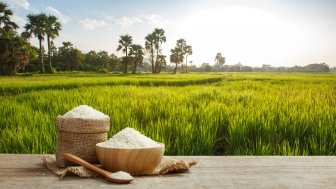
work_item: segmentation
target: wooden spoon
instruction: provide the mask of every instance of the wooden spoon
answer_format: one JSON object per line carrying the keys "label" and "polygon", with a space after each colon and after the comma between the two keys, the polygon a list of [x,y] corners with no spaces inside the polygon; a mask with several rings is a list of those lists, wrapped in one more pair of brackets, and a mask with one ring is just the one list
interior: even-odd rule
{"label": "wooden spoon", "polygon": [[72,154],[68,153],[64,153],[64,157],[65,159],[77,164],[81,165],[101,175],[107,179],[108,180],[115,183],[127,183],[131,182],[134,178],[128,173],[124,172],[121,172],[121,177],[120,174],[112,173],[108,171],[102,169]]}

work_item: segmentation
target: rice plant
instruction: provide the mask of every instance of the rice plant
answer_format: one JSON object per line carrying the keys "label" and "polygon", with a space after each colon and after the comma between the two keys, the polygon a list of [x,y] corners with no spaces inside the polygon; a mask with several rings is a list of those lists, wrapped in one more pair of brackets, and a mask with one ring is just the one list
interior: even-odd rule
{"label": "rice plant", "polygon": [[78,105],[87,104],[103,112],[111,117],[109,137],[125,127],[133,127],[155,140],[166,144],[166,155],[336,155],[336,74],[282,74],[248,73],[235,74],[221,73],[212,74],[186,74],[174,75],[164,74],[160,75],[144,74],[132,76],[101,74],[64,74],[51,76],[9,77],[0,77],[0,153],[55,153],[56,135],[55,119],[57,115],[63,114]]}

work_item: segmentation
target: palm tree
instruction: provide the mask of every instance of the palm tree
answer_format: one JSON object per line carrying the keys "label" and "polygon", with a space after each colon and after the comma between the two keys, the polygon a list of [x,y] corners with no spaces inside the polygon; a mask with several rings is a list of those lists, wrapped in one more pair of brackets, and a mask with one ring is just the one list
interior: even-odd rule
{"label": "palm tree", "polygon": [[132,37],[129,35],[128,34],[120,36],[119,45],[117,49],[117,51],[121,50],[122,48],[122,50],[125,54],[126,55],[125,58],[125,63],[124,61],[125,66],[124,73],[127,73],[128,63],[129,59],[128,61],[128,50],[130,46],[132,43]]}
{"label": "palm tree", "polygon": [[159,55],[158,58],[158,68],[157,73],[160,73],[163,67],[165,68],[167,63],[166,60],[166,56],[164,55]]}
{"label": "palm tree", "polygon": [[44,73],[45,72],[44,68],[43,57],[43,45],[42,43],[44,39],[44,37],[46,33],[46,25],[47,15],[43,13],[39,13],[41,14],[35,14],[37,15],[30,14],[27,16],[28,20],[28,22],[25,26],[25,30],[26,30],[22,35],[28,38],[29,38],[33,35],[38,38],[39,42],[39,64],[39,69],[40,73]]}
{"label": "palm tree", "polygon": [[132,44],[130,49],[130,53],[129,53],[132,58],[132,61],[134,65],[133,67],[132,74],[135,74],[136,72],[137,66],[141,64],[142,63],[144,58],[143,56],[144,54],[142,46],[137,44]]}
{"label": "palm tree", "polygon": [[225,57],[223,57],[221,53],[217,53],[215,58],[216,64],[220,66],[220,69],[222,69],[224,64],[225,64]]}
{"label": "palm tree", "polygon": [[8,7],[5,3],[0,2],[0,74],[15,75],[18,69],[23,68],[25,64],[29,63],[29,58],[33,56],[34,52],[32,47],[27,40],[19,36],[15,30],[19,27],[16,23],[11,21],[11,17],[13,13]]}
{"label": "palm tree", "polygon": [[180,50],[177,46],[173,49],[171,49],[170,62],[175,64],[174,70],[173,73],[176,74],[177,72],[178,65],[182,62],[183,62],[183,55],[181,49]]}
{"label": "palm tree", "polygon": [[176,48],[179,52],[179,53],[182,57],[182,59],[180,63],[181,63],[182,69],[181,67],[183,73],[184,71],[184,67],[183,62],[184,58],[183,58],[185,54],[185,50],[187,45],[185,39],[184,39],[180,38],[182,39],[177,40],[176,44]]}
{"label": "palm tree", "polygon": [[0,2],[0,28],[6,30],[6,31],[16,29],[18,28],[18,25],[10,20],[10,18],[13,14],[13,12],[9,9],[8,8],[7,4]]}
{"label": "palm tree", "polygon": [[48,52],[48,72],[51,73],[52,73],[51,56],[51,47],[53,44],[52,40],[56,38],[59,34],[60,29],[61,31],[61,25],[59,21],[58,23],[57,17],[53,16],[48,16],[46,20],[46,26],[45,31],[47,36]]}
{"label": "palm tree", "polygon": [[150,53],[151,60],[152,72],[153,73],[155,72],[154,67],[155,69],[154,64],[154,49],[155,41],[155,37],[154,33],[150,33],[152,34],[148,34],[145,38],[146,42],[145,40],[145,49],[149,51]]}
{"label": "palm tree", "polygon": [[166,42],[165,31],[162,29],[155,28],[154,33],[153,31],[154,39],[154,43],[156,51],[156,59],[155,68],[154,66],[155,73],[158,73],[158,70],[162,68],[159,68],[159,54],[161,50],[160,45],[164,42]]}
{"label": "palm tree", "polygon": [[222,54],[221,53],[217,53],[215,58],[216,64],[220,64],[220,61],[222,57]]}
{"label": "palm tree", "polygon": [[184,39],[180,39],[178,40],[177,40],[175,48],[171,50],[170,61],[174,63],[175,63],[174,74],[177,72],[177,68],[179,64],[182,64],[182,72],[183,70],[183,63],[184,57],[186,54],[186,41]]}
{"label": "palm tree", "polygon": [[29,63],[29,58],[33,56],[34,52],[34,51],[30,44],[27,40],[23,38],[18,35],[15,35],[10,37],[12,38],[6,42],[8,42],[8,46],[6,60],[5,64],[6,63],[5,67],[7,67],[8,68],[4,70],[8,73],[5,74],[14,75],[15,75],[18,70],[24,68],[25,64]]}
{"label": "palm tree", "polygon": [[220,60],[220,64],[221,70],[222,70],[225,63],[225,57],[222,57]]}
{"label": "palm tree", "polygon": [[11,21],[11,17],[13,14],[13,12],[8,8],[7,4],[0,2],[0,32],[1,45],[0,53],[1,51],[0,58],[0,63],[5,65],[8,60],[7,56],[5,56],[9,54],[9,47],[11,40],[16,33],[15,31],[18,27],[19,26],[15,23]]}
{"label": "palm tree", "polygon": [[188,68],[187,70],[188,67],[187,62],[188,55],[192,55],[193,51],[192,53],[192,47],[190,45],[186,45],[185,49],[184,49],[186,56],[186,72],[188,72]]}

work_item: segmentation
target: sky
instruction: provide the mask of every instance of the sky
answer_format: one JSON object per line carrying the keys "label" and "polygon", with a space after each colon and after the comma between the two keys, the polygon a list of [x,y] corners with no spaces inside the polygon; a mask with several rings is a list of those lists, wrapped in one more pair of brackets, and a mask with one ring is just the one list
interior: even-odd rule
{"label": "sky", "polygon": [[[241,64],[254,67],[266,64],[273,66],[302,66],[313,63],[326,63],[332,67],[336,66],[336,0],[330,0],[200,0],[96,0],[82,0],[78,1],[60,0],[4,0],[14,12],[13,20],[20,26],[20,33],[26,23],[28,14],[44,13],[54,15],[58,18],[62,25],[62,30],[59,37],[54,40],[56,47],[61,46],[63,41],[70,41],[79,49],[86,53],[92,50],[99,51],[103,50],[121,56],[123,52],[117,52],[118,42],[121,35],[130,34],[133,38],[133,43],[144,46],[146,35],[150,33],[156,28],[164,28],[167,40],[162,46],[163,53],[169,57],[170,49],[174,48],[177,40],[181,38],[185,39],[188,45],[192,46],[193,54],[187,58],[195,65],[206,63],[214,64],[216,55],[219,51],[226,59],[226,65]],[[37,39],[31,39],[32,43],[37,46]]]}

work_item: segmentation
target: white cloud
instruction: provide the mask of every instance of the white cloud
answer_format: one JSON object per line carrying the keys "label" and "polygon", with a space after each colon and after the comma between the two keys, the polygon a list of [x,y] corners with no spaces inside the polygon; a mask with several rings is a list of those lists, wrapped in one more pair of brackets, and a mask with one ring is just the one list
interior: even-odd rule
{"label": "white cloud", "polygon": [[11,0],[11,3],[15,6],[23,8],[27,10],[29,9],[30,5],[30,3],[26,0]]}
{"label": "white cloud", "polygon": [[58,10],[50,6],[49,6],[45,8],[47,9],[46,10],[50,12],[51,14],[55,16],[64,24],[68,23],[70,19],[68,18],[70,17],[68,17],[63,14]]}
{"label": "white cloud", "polygon": [[23,18],[15,14],[13,14],[11,18],[12,18],[12,21],[16,23],[20,28],[23,28],[26,23],[26,20]]}
{"label": "white cloud", "polygon": [[120,25],[122,29],[128,28],[137,23],[143,23],[143,20],[141,18],[137,17],[123,17],[115,20],[115,24]]}
{"label": "white cloud", "polygon": [[[116,19],[113,18],[115,24],[121,26],[122,29],[128,28],[133,26],[134,24],[138,23],[142,24],[146,24],[151,25],[155,27],[164,27],[168,22],[169,24],[170,20],[165,19],[160,16],[155,14],[150,14],[152,15],[144,15],[128,17],[123,17]],[[111,16],[107,17],[105,14],[105,17],[110,19],[112,18]]]}
{"label": "white cloud", "polygon": [[98,27],[102,27],[107,25],[105,21],[101,20],[91,19],[87,18],[83,20],[79,20],[79,22],[85,30],[86,29],[90,30],[94,30]]}
{"label": "white cloud", "polygon": [[157,27],[163,27],[171,21],[166,19],[165,19],[158,15],[154,14],[150,15],[144,15],[142,16],[149,24],[154,26]]}

